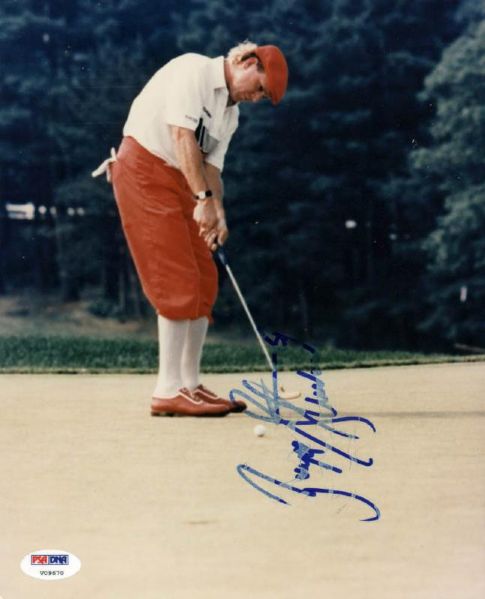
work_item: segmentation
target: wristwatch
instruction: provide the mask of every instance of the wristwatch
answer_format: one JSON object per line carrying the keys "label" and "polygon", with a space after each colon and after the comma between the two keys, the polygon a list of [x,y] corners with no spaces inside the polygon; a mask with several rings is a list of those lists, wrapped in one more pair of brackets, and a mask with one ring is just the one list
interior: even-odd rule
{"label": "wristwatch", "polygon": [[212,197],[213,195],[212,191],[209,189],[210,190],[201,191],[194,195],[194,198],[197,200],[203,200]]}

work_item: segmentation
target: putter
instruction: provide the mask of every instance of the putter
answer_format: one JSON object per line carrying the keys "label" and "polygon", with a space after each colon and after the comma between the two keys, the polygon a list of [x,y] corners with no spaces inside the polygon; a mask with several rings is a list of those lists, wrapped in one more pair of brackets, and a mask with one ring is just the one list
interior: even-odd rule
{"label": "putter", "polygon": [[[267,362],[271,372],[273,372],[273,363],[265,344],[259,332],[238,284],[230,267],[224,250],[219,246],[216,251],[216,252],[220,261],[225,268],[238,297],[243,307],[254,332]],[[284,387],[280,385],[278,391],[282,399],[297,399],[302,394],[299,392],[295,392],[285,391]]]}

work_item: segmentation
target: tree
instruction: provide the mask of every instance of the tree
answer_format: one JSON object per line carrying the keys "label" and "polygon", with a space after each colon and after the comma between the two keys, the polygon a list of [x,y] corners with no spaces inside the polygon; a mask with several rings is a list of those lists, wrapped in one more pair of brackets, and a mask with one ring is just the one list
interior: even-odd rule
{"label": "tree", "polygon": [[121,283],[127,277],[127,266],[124,252],[120,253],[124,245],[111,186],[103,180],[93,180],[90,175],[91,170],[108,155],[110,146],[117,147],[121,136],[121,129],[132,98],[141,87],[143,74],[141,67],[144,57],[140,43],[131,46],[126,50],[115,49],[107,42],[89,57],[89,75],[78,81],[73,81],[70,89],[64,92],[65,109],[63,121],[56,126],[56,136],[59,146],[66,149],[65,156],[71,176],[56,186],[58,262],[61,281],[67,295],[77,294],[85,283],[101,284],[101,296],[119,312],[122,305],[127,308],[127,300],[122,290],[127,291],[127,285]]}
{"label": "tree", "polygon": [[[452,38],[457,28],[451,17],[454,8],[442,0],[423,3],[399,1],[390,4],[381,0],[337,0],[325,2],[274,2],[264,5],[248,3],[229,14],[224,1],[214,1],[191,12],[187,31],[178,38],[183,49],[214,54],[224,52],[237,41],[247,37],[259,43],[278,43],[290,59],[290,84],[286,100],[274,110],[264,107],[243,107],[240,128],[233,141],[226,171],[228,203],[234,198],[228,218],[235,225],[229,247],[235,248],[249,298],[261,316],[268,320],[268,301],[272,306],[270,321],[311,333],[310,324],[328,336],[335,334],[340,342],[371,338],[393,340],[398,326],[392,328],[396,298],[387,282],[394,262],[390,233],[398,227],[396,199],[391,193],[393,181],[405,173],[408,149],[429,112],[415,98],[445,43]],[[356,230],[345,229],[347,220],[357,223]],[[207,39],[207,29],[214,33]]]}
{"label": "tree", "polygon": [[[122,129],[132,101],[155,70],[173,56],[175,30],[167,9],[175,9],[175,2],[167,3],[162,12],[158,3],[152,0],[109,2],[93,6],[89,0],[79,0],[80,8],[77,28],[80,45],[76,50],[77,60],[84,68],[66,73],[65,84],[57,88],[57,96],[64,106],[63,118],[51,124],[51,131],[64,162],[66,176],[60,179],[56,187],[58,256],[58,263],[65,296],[78,295],[84,283],[101,284],[101,312],[138,313],[142,310],[141,290],[133,273],[133,267],[122,235],[111,189],[98,181],[90,181],[90,172],[96,164],[105,158],[112,146],[117,147],[122,137]],[[83,218],[71,219],[65,212],[72,207],[84,210]],[[176,5],[183,11],[184,2]]]}
{"label": "tree", "polygon": [[483,235],[485,224],[485,195],[483,159],[485,148],[485,18],[478,24],[474,24],[444,52],[442,59],[426,80],[424,98],[436,102],[437,112],[430,128],[431,145],[413,152],[413,167],[420,177],[432,178],[444,200],[444,213],[438,220],[437,226],[424,244],[430,260],[428,272],[427,297],[427,313],[421,324],[426,331],[450,341],[485,346],[485,329],[482,313],[485,300],[485,243]]}
{"label": "tree", "polygon": [[[40,281],[54,273],[61,282],[65,298],[77,297],[85,284],[103,285],[103,296],[112,302],[127,279],[119,230],[109,187],[89,180],[89,172],[119,140],[129,104],[150,74],[181,50],[201,52],[216,56],[244,39],[281,45],[290,63],[290,86],[282,105],[241,106],[241,123],[226,161],[225,178],[230,229],[229,256],[237,255],[237,271],[258,321],[273,328],[283,327],[289,332],[330,337],[343,344],[408,344],[415,341],[415,323],[421,318],[423,290],[420,285],[428,249],[423,249],[422,240],[433,229],[447,193],[439,186],[441,174],[430,167],[408,174],[408,152],[431,145],[433,137],[426,127],[435,110],[435,98],[417,98],[426,76],[432,70],[444,47],[476,18],[476,3],[470,0],[454,3],[438,0],[423,2],[372,0],[273,0],[264,4],[252,1],[229,6],[224,0],[166,0],[162,12],[158,0],[74,0],[68,3],[57,0],[5,0],[1,7],[0,49],[4,66],[0,80],[3,102],[0,110],[1,200],[34,197],[37,206],[56,204],[58,218],[36,221],[36,256],[51,255],[52,261],[37,259]],[[236,306],[231,289],[224,289],[217,307],[222,319],[233,320]]]}
{"label": "tree", "polygon": [[[67,3],[60,0],[5,0],[0,9],[0,52],[2,59],[0,122],[2,169],[0,175],[0,202],[33,202],[36,206],[33,240],[36,249],[33,253],[33,278],[40,290],[60,283],[64,299],[77,299],[84,281],[95,281],[96,265],[102,264],[97,273],[104,281],[109,252],[101,252],[105,259],[82,264],[80,258],[87,250],[94,251],[101,239],[106,244],[111,235],[102,235],[108,221],[103,217],[93,226],[93,214],[101,213],[109,203],[100,201],[100,194],[82,180],[113,145],[118,144],[129,104],[146,80],[160,64],[173,55],[175,30],[167,9],[174,10],[176,2],[166,2],[163,12],[155,0],[131,0],[96,2],[89,0],[73,0]],[[73,219],[66,212],[74,208],[84,208],[92,221],[89,227],[82,218]],[[9,223],[3,219],[2,231]],[[176,4],[183,11],[184,2]],[[2,244],[8,235],[3,231]],[[95,207],[95,198],[102,203]],[[81,189],[87,194],[81,198]]]}
{"label": "tree", "polygon": [[[52,13],[54,2],[37,3],[33,0],[5,1],[0,7],[0,18],[2,25],[0,36],[0,54],[2,58],[2,74],[0,78],[0,92],[2,99],[0,107],[0,157],[2,161],[0,180],[0,199],[2,203],[31,201],[37,206],[51,204],[56,166],[56,155],[52,140],[48,135],[49,113],[55,118],[59,114],[52,103],[50,91],[64,57],[60,50],[67,34],[65,20]],[[55,283],[55,268],[52,238],[52,220],[46,219],[41,222],[36,211],[33,262],[33,276],[38,288],[43,289]]]}

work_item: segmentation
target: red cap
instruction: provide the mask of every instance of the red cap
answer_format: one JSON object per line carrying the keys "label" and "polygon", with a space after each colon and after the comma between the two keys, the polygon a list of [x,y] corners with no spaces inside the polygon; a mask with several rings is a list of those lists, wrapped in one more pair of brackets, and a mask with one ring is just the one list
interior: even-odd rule
{"label": "red cap", "polygon": [[286,60],[282,52],[278,47],[271,45],[257,47],[254,52],[262,64],[267,77],[268,87],[268,93],[273,104],[275,105],[279,103],[286,92],[288,80],[288,68]]}

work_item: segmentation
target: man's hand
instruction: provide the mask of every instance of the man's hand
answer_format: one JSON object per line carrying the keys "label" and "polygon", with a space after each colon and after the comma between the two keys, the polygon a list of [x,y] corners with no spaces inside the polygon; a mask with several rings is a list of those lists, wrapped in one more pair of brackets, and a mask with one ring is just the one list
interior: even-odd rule
{"label": "man's hand", "polygon": [[[229,235],[225,217],[224,211],[216,210],[217,218],[215,225],[211,228],[203,231],[201,227],[200,234],[201,235],[211,251],[215,251],[218,247],[223,245],[227,239]],[[195,218],[195,211],[194,212],[194,220]]]}
{"label": "man's hand", "polygon": [[227,239],[229,235],[227,225],[223,214],[218,220],[216,227],[203,237],[204,238],[209,248],[213,251],[217,250],[218,247],[223,245]]}
{"label": "man's hand", "polygon": [[220,246],[224,245],[229,235],[229,233],[226,222],[224,213],[218,215],[217,232],[217,244]]}
{"label": "man's hand", "polygon": [[199,234],[205,238],[207,235],[217,227],[218,218],[214,204],[210,198],[206,200],[199,200],[194,208],[193,217],[195,221],[199,226]]}

